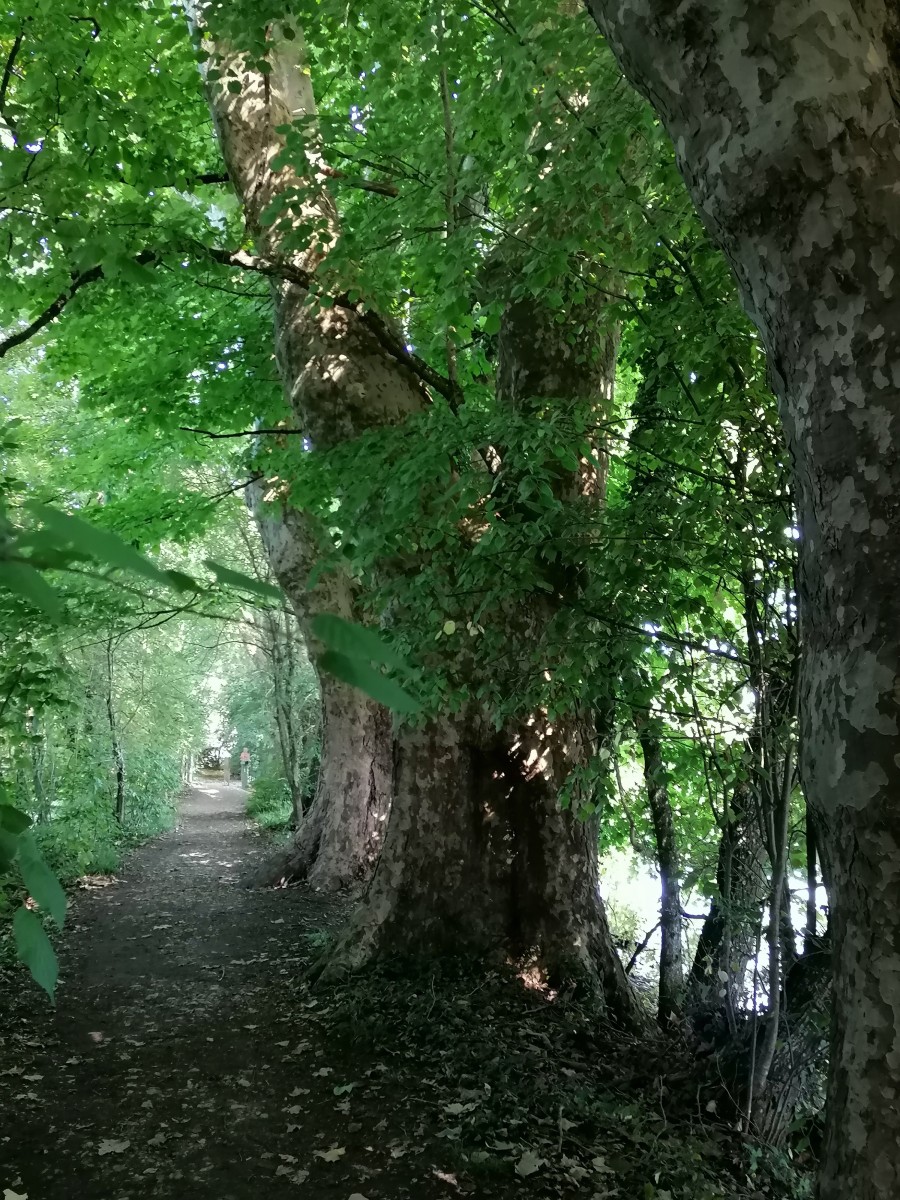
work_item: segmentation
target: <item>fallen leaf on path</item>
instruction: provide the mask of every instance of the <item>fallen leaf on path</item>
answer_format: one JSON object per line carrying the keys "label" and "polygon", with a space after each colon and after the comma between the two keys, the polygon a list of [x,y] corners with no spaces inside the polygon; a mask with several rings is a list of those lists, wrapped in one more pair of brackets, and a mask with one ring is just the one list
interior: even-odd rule
{"label": "fallen leaf on path", "polygon": [[517,1163],[515,1168],[516,1174],[522,1177],[527,1177],[535,1173],[541,1166],[544,1160],[531,1150],[526,1150],[521,1156]]}
{"label": "fallen leaf on path", "polygon": [[445,1112],[451,1115],[456,1116],[473,1111],[476,1107],[475,1103],[469,1103],[465,1104],[459,1103],[453,1103],[443,1106]]}
{"label": "fallen leaf on path", "polygon": [[325,1151],[315,1151],[315,1156],[320,1158],[328,1162],[335,1162],[344,1156],[345,1152],[345,1147],[335,1147]]}
{"label": "fallen leaf on path", "polygon": [[366,1200],[368,1198],[359,1193],[352,1193],[348,1200]]}
{"label": "fallen leaf on path", "polygon": [[[18,1193],[8,1188],[4,1189],[3,1200],[28,1200],[27,1193]],[[354,1200],[352,1196],[350,1200]]]}
{"label": "fallen leaf on path", "polygon": [[131,1144],[129,1140],[124,1140],[104,1139],[99,1143],[98,1150],[98,1154],[102,1156],[105,1155],[122,1153],[129,1148]]}
{"label": "fallen leaf on path", "polygon": [[275,1174],[278,1176],[288,1177],[290,1181],[296,1184],[303,1184],[308,1178],[309,1172],[304,1169],[295,1171],[293,1168],[281,1165],[277,1168]]}

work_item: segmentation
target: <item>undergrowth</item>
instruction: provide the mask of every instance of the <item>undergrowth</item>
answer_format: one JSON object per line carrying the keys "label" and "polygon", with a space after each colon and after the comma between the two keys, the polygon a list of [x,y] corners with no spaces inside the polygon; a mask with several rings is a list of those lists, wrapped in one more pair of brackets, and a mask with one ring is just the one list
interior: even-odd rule
{"label": "undergrowth", "polygon": [[525,989],[517,979],[470,974],[446,964],[416,979],[372,971],[339,986],[314,989],[328,1016],[327,1030],[355,1053],[390,1059],[396,1087],[431,1097],[447,1122],[441,1136],[455,1148],[458,1171],[476,1185],[496,1177],[527,1178],[532,1195],[579,1195],[604,1200],[811,1200],[811,1176],[784,1155],[773,1155],[697,1109],[681,1080],[684,1052],[663,1038],[650,1047],[608,1024],[597,1012],[570,1001],[550,1002],[543,994]]}
{"label": "undergrowth", "polygon": [[275,832],[287,832],[290,828],[293,812],[289,790],[284,780],[270,776],[256,779],[247,800],[247,815],[262,827]]}

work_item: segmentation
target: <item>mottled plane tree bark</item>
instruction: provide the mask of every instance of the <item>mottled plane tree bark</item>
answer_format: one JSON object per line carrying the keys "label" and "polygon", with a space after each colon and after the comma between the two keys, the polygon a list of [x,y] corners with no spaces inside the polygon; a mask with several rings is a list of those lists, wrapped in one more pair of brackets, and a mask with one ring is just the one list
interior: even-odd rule
{"label": "mottled plane tree bark", "polygon": [[678,163],[702,218],[734,268],[744,304],[764,339],[791,455],[802,531],[800,593],[805,648],[801,712],[802,774],[820,834],[820,847],[831,888],[834,1000],[826,1143],[819,1184],[821,1200],[888,1200],[900,1193],[900,832],[897,675],[900,658],[900,547],[897,534],[900,497],[900,242],[900,13],[884,0],[589,0],[589,7],[632,83],[653,103],[675,146]]}
{"label": "mottled plane tree bark", "polygon": [[[244,881],[252,886],[281,885],[302,880],[324,891],[355,889],[368,883],[380,852],[390,808],[392,726],[390,713],[380,704],[326,673],[320,671],[321,717],[320,765],[315,795],[289,846]],[[309,588],[320,543],[313,519],[283,503],[265,505],[258,485],[250,486],[250,501],[272,570],[291,602],[314,666],[321,649],[311,629],[314,615],[327,612],[352,620],[358,616],[354,584],[343,572],[335,571],[324,574]]]}

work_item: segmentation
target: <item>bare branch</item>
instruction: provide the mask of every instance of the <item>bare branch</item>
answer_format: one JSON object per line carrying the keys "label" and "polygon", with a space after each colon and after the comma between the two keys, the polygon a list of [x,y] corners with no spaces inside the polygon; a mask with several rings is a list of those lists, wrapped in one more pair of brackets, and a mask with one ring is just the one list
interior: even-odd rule
{"label": "bare branch", "polygon": [[[216,432],[194,427],[179,427],[180,431],[189,432],[216,440],[272,435],[302,435],[303,431],[298,429],[285,427],[265,428],[224,433]],[[238,487],[244,487],[262,476],[257,476]]]}
{"label": "bare branch", "polygon": [[[434,369],[423,359],[408,349],[402,339],[395,335],[383,318],[375,312],[364,308],[360,301],[351,299],[346,293],[335,297],[321,297],[325,303],[353,312],[373,335],[383,350],[417,376],[425,385],[446,398],[455,412],[461,399],[460,389],[453,381]],[[196,253],[226,266],[252,272],[273,279],[290,283],[311,293],[316,290],[313,274],[288,262],[268,259],[239,250],[233,251],[196,243],[193,248]],[[105,278],[103,268],[99,265],[73,276],[68,289],[62,293],[31,323],[0,341],[0,358],[4,357],[9,351],[27,341],[57,318],[75,294],[88,284]],[[149,265],[161,261],[162,251],[147,251],[137,254],[133,261],[141,265]]]}
{"label": "bare branch", "polygon": [[346,186],[393,198],[399,196],[399,190],[394,184],[366,179],[362,177],[349,176],[345,172],[326,166],[319,167],[327,177],[339,180]]}
{"label": "bare branch", "polygon": [[18,140],[14,125],[8,116],[6,110],[7,95],[13,72],[16,59],[24,39],[24,30],[21,30],[15,38],[6,62],[0,82],[0,116],[14,137]]}

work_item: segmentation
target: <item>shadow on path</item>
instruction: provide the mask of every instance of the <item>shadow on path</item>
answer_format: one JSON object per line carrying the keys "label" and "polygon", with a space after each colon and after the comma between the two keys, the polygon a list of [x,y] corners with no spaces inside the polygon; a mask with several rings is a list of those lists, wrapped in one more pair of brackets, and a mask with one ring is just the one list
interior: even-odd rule
{"label": "shadow on path", "polygon": [[[21,974],[14,976],[15,996],[0,996],[0,1112],[0,1187],[33,1200],[160,1198],[292,1196],[315,1148],[328,1149],[321,1130],[306,1130],[300,1107],[316,1090],[293,1094],[318,1065],[315,1051],[300,1038],[303,1015],[292,1002],[298,975],[311,954],[308,935],[327,927],[339,918],[334,904],[309,892],[246,891],[237,880],[267,848],[244,817],[245,792],[235,786],[203,782],[184,798],[177,830],[136,851],[112,886],[80,893],[70,911],[62,949],[58,1008],[54,1014]],[[345,1200],[354,1189],[321,1179],[312,1194]],[[328,1124],[334,1131],[332,1070]]]}

